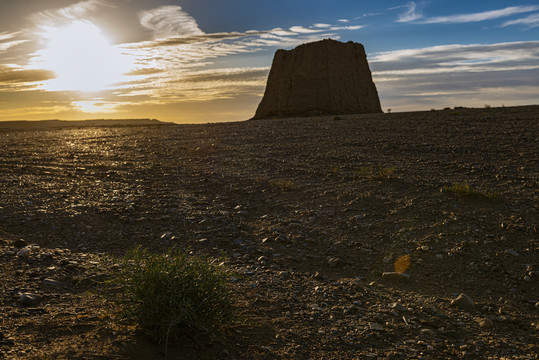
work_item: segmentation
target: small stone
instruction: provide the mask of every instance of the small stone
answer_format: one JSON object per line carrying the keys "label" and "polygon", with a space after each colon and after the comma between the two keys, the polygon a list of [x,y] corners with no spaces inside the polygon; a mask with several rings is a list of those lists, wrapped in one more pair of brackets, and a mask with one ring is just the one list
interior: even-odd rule
{"label": "small stone", "polygon": [[354,315],[358,314],[359,309],[356,306],[352,305],[353,306],[348,306],[343,309],[343,314],[346,315]]}
{"label": "small stone", "polygon": [[284,279],[290,278],[291,274],[287,271],[280,271],[276,274],[280,277]]}
{"label": "small stone", "polygon": [[424,328],[420,330],[420,333],[424,335],[433,336],[435,335],[435,331],[431,329],[427,328]]}
{"label": "small stone", "polygon": [[470,311],[474,309],[474,303],[469,296],[463,293],[462,293],[455,299],[451,301],[451,305],[453,306],[457,306],[463,309]]}
{"label": "small stone", "polygon": [[435,255],[436,259],[442,259],[443,257],[443,255],[441,254],[437,254]]}
{"label": "small stone", "polygon": [[268,262],[268,257],[266,256],[261,256],[256,260],[259,262],[263,264]]}
{"label": "small stone", "polygon": [[402,312],[407,310],[403,305],[397,302],[395,302],[391,304],[390,303],[389,307],[398,311]]}
{"label": "small stone", "polygon": [[17,239],[19,240],[16,240],[13,244],[15,247],[20,248],[26,247],[28,245],[26,241],[22,239]]}
{"label": "small stone", "polygon": [[370,322],[369,325],[370,330],[378,331],[382,331],[384,330],[384,326],[378,323],[374,322]]}
{"label": "small stone", "polygon": [[484,318],[479,321],[479,325],[480,327],[486,329],[494,327],[492,326],[494,325],[492,320],[488,318]]}
{"label": "small stone", "polygon": [[430,249],[431,248],[427,245],[422,245],[421,248],[421,250],[425,251],[429,251]]}
{"label": "small stone", "polygon": [[30,248],[26,247],[17,252],[17,256],[22,258],[26,258],[29,257],[30,253]]}
{"label": "small stone", "polygon": [[328,266],[331,268],[335,268],[339,267],[343,265],[343,261],[339,258],[337,257],[333,257],[328,260]]}
{"label": "small stone", "polygon": [[42,282],[43,285],[51,287],[60,288],[64,288],[64,285],[58,281],[51,279],[44,279]]}
{"label": "small stone", "polygon": [[19,301],[20,303],[25,306],[38,306],[42,299],[41,296],[35,294],[29,293],[25,293],[21,295],[20,294]]}
{"label": "small stone", "polygon": [[410,275],[405,273],[393,272],[385,272],[383,273],[382,274],[382,278],[392,280],[408,280],[410,279]]}
{"label": "small stone", "polygon": [[508,249],[504,251],[506,252],[505,253],[516,257],[521,255],[518,252],[513,249]]}

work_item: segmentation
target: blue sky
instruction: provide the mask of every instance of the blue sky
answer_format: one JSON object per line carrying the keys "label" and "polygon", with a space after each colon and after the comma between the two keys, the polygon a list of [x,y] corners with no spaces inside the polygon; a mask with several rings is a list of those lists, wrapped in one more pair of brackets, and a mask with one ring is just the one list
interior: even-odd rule
{"label": "blue sky", "polygon": [[146,117],[179,122],[208,122],[243,120],[252,117],[262,96],[274,51],[279,48],[290,49],[302,43],[329,38],[364,43],[375,83],[378,89],[383,109],[395,112],[459,106],[482,107],[486,104],[493,106],[539,104],[539,3],[532,1],[403,1],[203,0],[166,1],[158,0],[19,0],[0,2],[0,120],[27,119],[141,118]]}

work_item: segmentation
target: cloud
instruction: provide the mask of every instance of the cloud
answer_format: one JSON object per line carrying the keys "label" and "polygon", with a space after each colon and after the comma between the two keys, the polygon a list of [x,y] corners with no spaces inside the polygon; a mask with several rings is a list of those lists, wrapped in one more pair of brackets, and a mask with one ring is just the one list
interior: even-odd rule
{"label": "cloud", "polygon": [[493,44],[476,44],[468,45],[456,44],[369,54],[369,61],[380,96],[384,103],[395,110],[404,111],[420,107],[471,106],[481,106],[486,103],[511,105],[512,104],[535,103],[539,87],[535,79],[539,77],[539,41],[525,41]]}
{"label": "cloud", "polygon": [[83,0],[69,6],[53,10],[50,10],[39,12],[30,16],[30,21],[38,25],[45,24],[54,26],[65,23],[67,20],[86,19],[93,14],[97,13],[102,7],[109,7],[111,6],[107,0]]}
{"label": "cloud", "polygon": [[539,27],[539,13],[535,13],[523,18],[514,20],[507,21],[501,26],[504,27],[514,25],[523,25],[529,28]]}
{"label": "cloud", "polygon": [[344,30],[355,31],[353,30],[358,30],[364,28],[364,26],[360,25],[355,25],[351,26],[345,26],[331,27],[330,29],[334,31]]}
{"label": "cloud", "polygon": [[158,74],[164,72],[164,70],[155,68],[139,68],[126,73],[126,75],[131,76],[142,76]]}
{"label": "cloud", "polygon": [[186,12],[179,6],[169,5],[171,6],[164,6],[154,9],[140,12],[139,17],[141,25],[153,32],[154,39],[161,39],[176,36],[182,37],[193,36],[199,36],[205,34],[199,27],[195,19]]}
{"label": "cloud", "polygon": [[181,79],[182,82],[224,82],[244,82],[255,81],[263,83],[267,78],[270,68],[268,67],[259,67],[257,68],[238,68],[210,70],[195,72]]}
{"label": "cloud", "polygon": [[303,34],[309,33],[313,33],[322,31],[323,30],[319,29],[306,28],[302,26],[292,26],[290,29],[291,32]]}
{"label": "cloud", "polygon": [[39,82],[52,79],[56,76],[51,71],[39,69],[15,69],[11,67],[5,66],[0,65],[0,83],[26,83]]}
{"label": "cloud", "polygon": [[6,51],[9,49],[21,44],[28,42],[28,40],[18,39],[21,32],[9,33],[5,32],[1,32],[0,35],[0,51]]}
{"label": "cloud", "polygon": [[412,1],[406,5],[407,11],[400,15],[397,22],[412,22],[424,24],[451,23],[463,23],[478,22],[497,19],[523,13],[531,12],[539,10],[539,6],[513,6],[500,9],[474,13],[432,17],[425,17],[419,12],[418,12],[416,3]]}
{"label": "cloud", "polygon": [[539,6],[514,6],[501,9],[476,13],[447,16],[428,18],[421,22],[426,23],[460,23],[477,22],[496,19],[513,15],[523,13],[535,11],[539,10]]}
{"label": "cloud", "polygon": [[[417,8],[417,4],[413,1],[411,1],[404,5],[407,9],[405,12],[399,15],[397,22],[411,22],[419,19],[423,17],[423,16],[419,10]],[[389,10],[394,9],[396,8],[392,8]]]}

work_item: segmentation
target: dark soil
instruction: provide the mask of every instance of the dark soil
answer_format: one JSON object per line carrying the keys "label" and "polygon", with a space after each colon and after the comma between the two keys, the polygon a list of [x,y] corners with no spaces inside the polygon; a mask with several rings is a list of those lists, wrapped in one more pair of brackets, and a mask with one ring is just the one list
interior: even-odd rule
{"label": "dark soil", "polygon": [[[0,266],[3,278],[0,288],[0,358],[13,359],[165,359],[203,359],[502,359],[538,359],[539,304],[538,224],[539,106],[471,109],[352,116],[259,120],[224,124],[62,128],[0,130]],[[111,256],[119,256],[139,244],[160,253],[175,245],[198,254],[227,257],[227,265],[237,273],[230,283],[245,321],[216,340],[200,334],[169,345],[152,343],[133,322],[120,319],[113,301],[102,296],[102,283],[115,269]],[[406,254],[412,262],[401,270],[410,276],[382,277],[382,273],[395,271],[397,260]],[[472,298],[473,306],[450,304],[461,292]],[[39,295],[36,304],[21,305],[21,294]]]}

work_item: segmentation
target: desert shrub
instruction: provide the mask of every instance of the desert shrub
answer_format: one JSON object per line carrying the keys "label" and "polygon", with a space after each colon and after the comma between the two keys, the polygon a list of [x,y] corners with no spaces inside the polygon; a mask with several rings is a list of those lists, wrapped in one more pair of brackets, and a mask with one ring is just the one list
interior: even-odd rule
{"label": "desert shrub", "polygon": [[442,187],[442,192],[451,193],[460,196],[470,196],[483,197],[491,199],[497,198],[498,194],[489,192],[483,189],[477,189],[471,188],[469,184],[465,183],[455,183],[450,186],[446,186]]}
{"label": "desert shrub", "polygon": [[363,166],[356,171],[357,175],[371,179],[389,179],[394,177],[395,173],[396,167],[383,167],[367,166]]}
{"label": "desert shrub", "polygon": [[119,269],[112,282],[117,288],[119,295],[116,299],[123,314],[126,318],[135,320],[145,331],[150,336],[156,340],[173,340],[184,334],[207,333],[211,335],[225,326],[234,322],[236,317],[233,305],[233,297],[227,286],[229,271],[207,259],[188,255],[177,249],[172,249],[163,255],[154,254],[138,246],[119,260]]}
{"label": "desert shrub", "polygon": [[292,180],[284,179],[279,179],[275,180],[270,180],[270,185],[277,189],[281,191],[288,191],[295,190],[297,187],[293,181]]}

